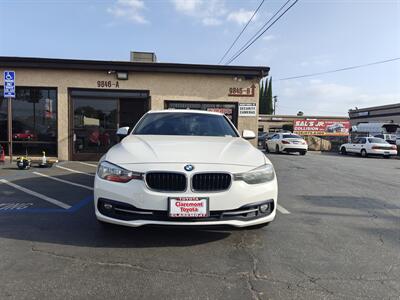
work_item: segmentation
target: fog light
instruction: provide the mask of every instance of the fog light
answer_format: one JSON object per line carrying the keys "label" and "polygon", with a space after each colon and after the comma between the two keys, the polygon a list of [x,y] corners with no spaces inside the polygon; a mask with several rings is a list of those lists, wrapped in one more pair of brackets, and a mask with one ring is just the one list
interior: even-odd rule
{"label": "fog light", "polygon": [[261,206],[260,204],[259,211],[262,213],[266,213],[269,209],[269,204],[262,204]]}
{"label": "fog light", "polygon": [[105,209],[110,210],[114,207],[112,205],[108,203],[104,203],[103,206]]}

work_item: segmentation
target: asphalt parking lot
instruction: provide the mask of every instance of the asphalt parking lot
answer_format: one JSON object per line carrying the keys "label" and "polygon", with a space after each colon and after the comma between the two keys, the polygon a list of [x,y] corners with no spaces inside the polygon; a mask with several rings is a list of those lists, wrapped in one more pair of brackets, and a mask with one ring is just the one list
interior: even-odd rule
{"label": "asphalt parking lot", "polygon": [[0,168],[0,299],[64,299],[72,298],[121,299],[125,298],[180,299],[369,299],[400,299],[400,159],[367,158],[309,153],[305,156],[268,154],[276,169],[279,185],[279,203],[281,207],[274,222],[264,229],[252,230],[158,228],[101,227],[95,219],[92,203],[92,187],[96,163],[64,162],[49,169],[32,168],[28,171],[20,171],[9,165]]}

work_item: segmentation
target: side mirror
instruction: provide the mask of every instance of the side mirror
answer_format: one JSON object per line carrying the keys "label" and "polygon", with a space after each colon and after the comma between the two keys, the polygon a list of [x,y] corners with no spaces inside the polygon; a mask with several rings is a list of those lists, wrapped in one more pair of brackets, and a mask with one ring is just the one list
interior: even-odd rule
{"label": "side mirror", "polygon": [[123,137],[127,136],[129,132],[129,127],[122,127],[118,128],[118,129],[116,133],[118,136],[122,138]]}
{"label": "side mirror", "polygon": [[242,135],[243,138],[247,140],[255,139],[256,136],[254,132],[250,130],[243,130]]}

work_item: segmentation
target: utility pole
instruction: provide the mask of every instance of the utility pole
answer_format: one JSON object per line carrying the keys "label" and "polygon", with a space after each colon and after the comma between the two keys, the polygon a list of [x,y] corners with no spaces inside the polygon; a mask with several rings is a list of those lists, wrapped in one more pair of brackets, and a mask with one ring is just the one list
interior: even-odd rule
{"label": "utility pole", "polygon": [[273,104],[274,102],[273,115],[277,114],[276,113],[276,104],[278,100],[277,101],[277,96],[275,96],[277,95],[273,96]]}

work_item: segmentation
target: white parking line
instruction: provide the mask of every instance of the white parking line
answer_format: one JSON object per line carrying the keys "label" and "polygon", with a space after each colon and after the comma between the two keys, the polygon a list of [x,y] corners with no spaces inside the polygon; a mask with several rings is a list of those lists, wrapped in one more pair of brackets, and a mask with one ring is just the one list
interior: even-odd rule
{"label": "white parking line", "polygon": [[28,189],[24,187],[18,185],[8,181],[4,179],[0,179],[0,182],[8,185],[14,188],[19,190],[36,197],[53,204],[63,208],[66,209],[68,209],[72,207],[69,205],[52,198],[48,197],[44,195]]}
{"label": "white parking line", "polygon": [[93,190],[93,187],[91,187],[84,185],[80,184],[65,180],[55,177],[41,173],[37,172],[31,172],[34,174],[51,179],[57,181],[68,184],[83,188],[90,190]]}
{"label": "white parking line", "polygon": [[81,174],[82,174],[94,177],[95,175],[88,173],[72,169],[68,168],[58,165],[56,165],[56,167],[62,169],[66,170],[70,172]]}
{"label": "white parking line", "polygon": [[285,214],[290,214],[290,212],[286,209],[280,205],[278,203],[277,205],[277,209],[280,213]]}
{"label": "white parking line", "polygon": [[89,166],[94,167],[98,168],[97,167],[97,164],[86,163],[84,162],[77,161],[78,163]]}

